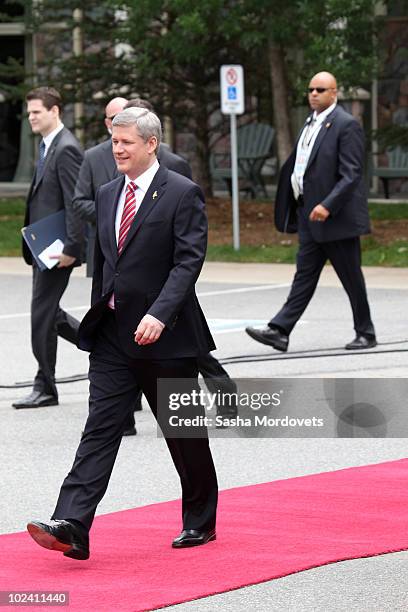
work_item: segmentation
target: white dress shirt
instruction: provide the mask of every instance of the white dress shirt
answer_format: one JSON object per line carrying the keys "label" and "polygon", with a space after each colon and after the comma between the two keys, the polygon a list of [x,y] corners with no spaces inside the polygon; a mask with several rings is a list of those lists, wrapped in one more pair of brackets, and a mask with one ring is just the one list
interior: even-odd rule
{"label": "white dress shirt", "polygon": [[[127,186],[131,181],[136,184],[137,188],[135,191],[136,206],[135,213],[136,215],[145,195],[149,188],[160,166],[159,162],[156,160],[149,168],[136,179],[131,179],[125,174],[125,183],[119,198],[116,212],[115,225],[116,244],[118,244],[120,226],[125,202]],[[108,305],[111,309],[114,309],[114,295],[112,292]]]}
{"label": "white dress shirt", "polygon": [[337,102],[336,102],[317,115],[315,110],[310,121],[305,125],[299,138],[296,153],[296,158],[293,172],[291,176],[291,183],[295,199],[297,200],[299,195],[303,195],[303,178],[314,145],[318,134],[327,116],[333,111],[336,106]]}
{"label": "white dress shirt", "polygon": [[137,185],[137,188],[135,192],[136,204],[135,214],[136,214],[152,181],[160,166],[159,162],[156,160],[147,170],[136,179],[131,179],[125,174],[125,183],[118,202],[116,213],[115,225],[116,243],[118,243],[120,224],[121,222],[126,195],[126,190],[128,185],[131,181]]}
{"label": "white dress shirt", "polygon": [[51,146],[52,142],[57,134],[64,128],[64,124],[60,121],[59,124],[55,129],[42,139],[45,145],[45,158],[47,154],[50,146]]}

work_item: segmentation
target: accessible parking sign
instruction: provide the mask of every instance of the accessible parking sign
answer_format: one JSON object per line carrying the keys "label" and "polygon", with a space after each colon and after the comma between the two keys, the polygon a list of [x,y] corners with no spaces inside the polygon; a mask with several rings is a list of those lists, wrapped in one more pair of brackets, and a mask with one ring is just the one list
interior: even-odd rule
{"label": "accessible parking sign", "polygon": [[242,114],[244,111],[244,78],[243,67],[240,65],[222,65],[220,71],[221,106],[221,112],[224,114]]}

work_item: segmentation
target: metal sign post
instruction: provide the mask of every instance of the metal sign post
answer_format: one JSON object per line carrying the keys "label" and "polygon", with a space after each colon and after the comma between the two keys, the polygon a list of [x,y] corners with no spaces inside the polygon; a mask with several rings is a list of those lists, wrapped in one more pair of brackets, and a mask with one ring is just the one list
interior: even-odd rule
{"label": "metal sign post", "polygon": [[238,167],[237,140],[236,115],[244,113],[244,78],[243,67],[239,65],[222,65],[220,71],[221,97],[221,113],[230,115],[231,166],[232,188],[233,240],[233,245],[235,250],[239,250],[240,246],[239,211]]}

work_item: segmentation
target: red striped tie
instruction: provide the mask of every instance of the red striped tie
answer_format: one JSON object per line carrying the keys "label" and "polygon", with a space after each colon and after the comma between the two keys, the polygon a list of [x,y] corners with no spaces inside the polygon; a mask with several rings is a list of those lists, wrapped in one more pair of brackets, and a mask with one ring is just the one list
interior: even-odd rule
{"label": "red striped tie", "polygon": [[127,186],[126,191],[125,202],[123,211],[119,230],[118,245],[118,254],[121,254],[127,235],[134,218],[136,210],[136,200],[135,193],[137,186],[134,182],[130,181]]}

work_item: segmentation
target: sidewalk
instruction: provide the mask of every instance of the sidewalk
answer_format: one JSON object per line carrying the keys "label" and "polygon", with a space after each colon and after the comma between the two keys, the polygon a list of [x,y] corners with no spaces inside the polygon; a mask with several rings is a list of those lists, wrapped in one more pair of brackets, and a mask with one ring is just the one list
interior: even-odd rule
{"label": "sidewalk", "polygon": [[[205,262],[199,281],[204,282],[236,283],[255,284],[278,284],[291,282],[296,268],[294,264],[268,264],[246,263]],[[367,286],[374,288],[408,289],[408,268],[363,267]],[[325,266],[318,285],[328,287],[336,287],[341,286],[339,279],[331,266]]]}
{"label": "sidewalk", "polygon": [[[199,281],[204,282],[213,282],[231,284],[269,284],[273,285],[285,283],[291,283],[295,270],[295,264],[271,264],[212,262],[205,262]],[[367,287],[372,288],[408,289],[408,268],[365,267],[364,271]],[[31,267],[26,265],[22,258],[16,257],[0,257],[0,275],[31,275]],[[340,283],[332,267],[327,265],[323,271],[319,285],[326,287],[339,287]],[[83,265],[73,271],[73,276],[85,277],[87,268]]]}

